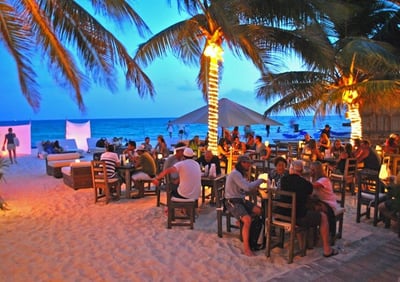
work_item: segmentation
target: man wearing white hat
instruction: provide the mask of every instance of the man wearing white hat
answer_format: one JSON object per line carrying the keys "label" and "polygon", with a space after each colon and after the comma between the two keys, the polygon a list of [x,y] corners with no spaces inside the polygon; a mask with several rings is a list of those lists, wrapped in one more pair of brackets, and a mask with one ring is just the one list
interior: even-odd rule
{"label": "man wearing white hat", "polygon": [[172,190],[172,196],[180,198],[191,199],[199,199],[201,192],[201,171],[200,166],[193,158],[194,154],[192,149],[186,147],[183,152],[184,160],[179,162],[168,168],[164,170],[158,175],[154,178],[153,184],[158,185],[160,180],[167,175],[173,173],[179,173],[179,184],[176,190]]}

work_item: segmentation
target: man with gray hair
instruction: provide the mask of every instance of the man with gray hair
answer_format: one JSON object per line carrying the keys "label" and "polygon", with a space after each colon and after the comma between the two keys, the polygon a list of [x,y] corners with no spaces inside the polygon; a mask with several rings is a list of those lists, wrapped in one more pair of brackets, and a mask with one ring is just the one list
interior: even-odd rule
{"label": "man with gray hair", "polygon": [[[329,241],[329,225],[327,215],[321,211],[308,210],[306,206],[308,198],[313,193],[313,184],[302,177],[303,169],[303,161],[299,160],[292,161],[292,168],[289,175],[284,176],[281,180],[281,190],[288,191],[296,193],[296,224],[300,226],[310,228],[319,226],[320,233],[323,245],[323,254],[325,258],[339,254],[337,250],[330,247]],[[285,209],[286,214],[290,217],[290,210]]]}

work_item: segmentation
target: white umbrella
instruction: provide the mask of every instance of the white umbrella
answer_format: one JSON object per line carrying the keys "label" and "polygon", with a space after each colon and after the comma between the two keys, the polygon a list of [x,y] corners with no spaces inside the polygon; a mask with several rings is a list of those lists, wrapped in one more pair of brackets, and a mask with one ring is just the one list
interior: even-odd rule
{"label": "white umbrella", "polygon": [[[226,98],[219,99],[219,108],[218,127],[228,127],[246,125],[262,124],[275,125],[282,126],[282,124],[276,121],[262,115],[250,109],[232,101]],[[208,124],[208,104],[198,109],[188,113],[172,121],[172,123],[177,124]]]}

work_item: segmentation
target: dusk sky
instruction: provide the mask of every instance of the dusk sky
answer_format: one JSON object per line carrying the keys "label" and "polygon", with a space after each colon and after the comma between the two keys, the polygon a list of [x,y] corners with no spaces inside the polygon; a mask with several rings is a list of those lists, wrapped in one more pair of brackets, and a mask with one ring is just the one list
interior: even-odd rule
{"label": "dusk sky", "polygon": [[[15,64],[3,45],[0,48],[0,74],[2,78],[0,82],[0,91],[2,95],[2,109],[0,115],[0,120],[75,119],[106,118],[177,117],[205,105],[202,95],[196,84],[197,68],[186,66],[180,62],[170,53],[167,58],[155,60],[149,67],[143,69],[153,82],[156,90],[156,95],[152,100],[150,97],[140,98],[135,88],[126,89],[123,74],[120,79],[118,92],[112,93],[106,89],[94,85],[82,94],[86,108],[86,113],[80,112],[76,104],[67,91],[57,86],[50,76],[45,63],[35,68],[39,77],[40,91],[42,98],[39,112],[35,113],[28,104],[20,91]],[[248,61],[237,59],[225,47],[224,60],[224,70],[219,94],[220,98],[228,98],[262,113],[269,106],[257,99],[254,91],[259,74],[255,67]],[[171,8],[162,0],[142,0],[133,2],[133,7],[141,16],[154,34],[188,16],[179,15],[176,8]],[[145,40],[137,36],[135,29],[126,30],[117,35],[128,47],[129,50],[133,55],[138,45]]]}

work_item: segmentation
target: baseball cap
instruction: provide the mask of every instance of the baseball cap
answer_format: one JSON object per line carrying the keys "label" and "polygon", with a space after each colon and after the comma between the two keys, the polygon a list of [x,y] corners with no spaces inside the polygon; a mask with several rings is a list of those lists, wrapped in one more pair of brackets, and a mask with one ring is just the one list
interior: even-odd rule
{"label": "baseball cap", "polygon": [[176,144],[174,149],[176,150],[174,151],[183,150],[186,148],[186,144],[182,142],[180,142]]}
{"label": "baseball cap", "polygon": [[136,150],[137,151],[146,151],[145,146],[144,145],[140,145]]}
{"label": "baseball cap", "polygon": [[246,162],[251,163],[253,162],[251,158],[249,156],[245,155],[240,155],[237,160],[239,162]]}

